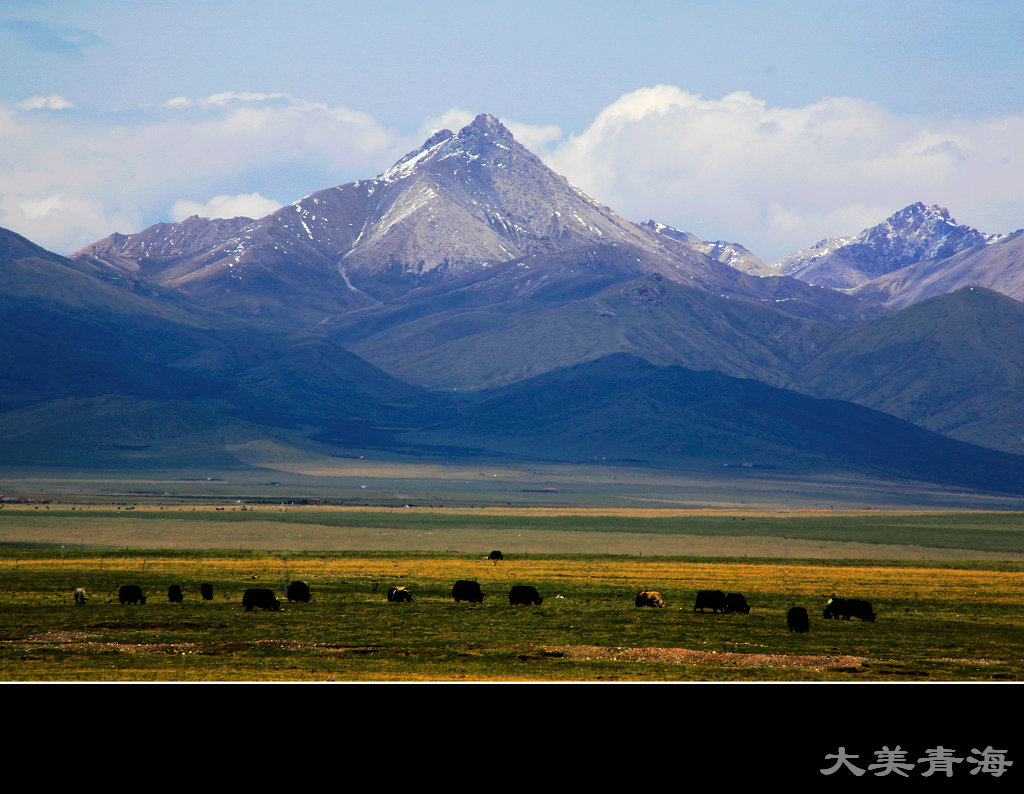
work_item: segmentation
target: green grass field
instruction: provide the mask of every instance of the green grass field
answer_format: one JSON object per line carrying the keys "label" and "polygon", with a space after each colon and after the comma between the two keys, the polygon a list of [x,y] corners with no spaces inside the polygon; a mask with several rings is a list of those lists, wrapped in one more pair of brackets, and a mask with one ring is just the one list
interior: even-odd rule
{"label": "green grass field", "polygon": [[[1024,522],[1016,513],[798,514],[629,511],[459,511],[203,508],[156,506],[140,509],[51,505],[49,510],[26,506],[0,511],[0,681],[1016,681],[1024,679],[1024,559]],[[832,592],[871,601],[879,618],[873,623],[822,619],[821,609]],[[743,592],[752,608],[749,616],[692,612],[698,589]],[[891,556],[833,557],[823,553],[800,558],[781,553],[797,541],[821,548],[884,550]],[[241,593],[253,586],[273,588],[283,603],[279,612],[244,611]],[[454,603],[451,584],[462,577],[481,582],[484,604]],[[540,606],[510,607],[507,590],[517,583],[536,585],[545,601]],[[809,635],[789,634],[784,614],[794,604],[808,608],[812,623]],[[314,597],[308,605],[283,602],[284,587],[292,578],[309,581]],[[116,590],[124,583],[138,583],[148,595],[146,605],[120,605]],[[666,609],[637,609],[632,601],[640,589],[657,589],[667,601]],[[725,547],[726,553],[664,553],[680,539]],[[416,596],[412,604],[388,604],[384,594],[392,584],[406,584]],[[573,536],[616,548],[558,551]],[[350,547],[353,537],[366,544],[388,537],[402,548]],[[443,535],[448,548],[416,548],[432,532]],[[169,603],[166,588],[175,582],[185,589],[184,603]],[[75,607],[71,592],[80,585],[90,593],[86,606]],[[485,559],[488,548],[502,548],[507,559],[495,564]],[[199,583],[213,583],[214,600],[200,600]],[[651,551],[629,551],[644,542]]]}
{"label": "green grass field", "polygon": [[125,503],[121,505],[19,505],[0,510],[0,543],[85,549],[89,547],[115,548],[260,549],[275,551],[442,551],[485,552],[497,547],[523,555],[559,553],[694,556],[743,556],[795,558],[1024,559],[1024,515],[1019,512],[699,510],[646,509],[388,508],[231,504],[225,506],[167,505]]}

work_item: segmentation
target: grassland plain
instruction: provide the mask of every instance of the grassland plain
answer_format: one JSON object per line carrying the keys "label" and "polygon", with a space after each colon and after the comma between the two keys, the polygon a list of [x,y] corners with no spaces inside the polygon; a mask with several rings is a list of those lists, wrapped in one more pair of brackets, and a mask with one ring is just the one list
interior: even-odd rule
{"label": "grassland plain", "polygon": [[[59,684],[60,708],[36,711],[38,730],[18,732],[33,737],[53,729],[53,714],[88,715],[91,761],[130,720],[185,726],[199,715],[220,714],[217,746],[244,736],[243,721],[267,732],[326,709],[364,723],[375,746],[381,735],[373,715],[400,715],[419,748],[449,752],[453,723],[501,726],[502,737],[556,735],[571,715],[573,736],[599,752],[602,788],[620,759],[630,785],[636,784],[636,754],[622,752],[624,737],[661,733],[702,749],[691,760],[726,782],[745,770],[756,780],[805,778],[820,786],[822,769],[841,743],[867,759],[887,741],[921,756],[929,747],[1009,747],[1013,758],[1020,744],[997,714],[1016,713],[1024,667],[1024,624],[1019,610],[1024,528],[1018,500],[876,487],[869,483],[746,483],[741,472],[713,489],[703,480],[616,469],[570,477],[562,469],[520,472],[467,469],[435,483],[362,468],[347,480],[289,482],[287,472],[172,472],[143,481],[122,475],[76,480],[63,474],[8,480],[1,489],[50,501],[0,509],[0,680],[39,700],[38,682]],[[240,594],[251,585],[282,590],[293,577],[311,581],[314,600],[270,613],[243,611]],[[694,593],[704,586],[744,592],[753,607],[750,615],[693,614]],[[875,624],[823,620],[819,609],[832,592],[871,599],[879,616]],[[318,682],[430,684],[371,693],[376,708],[355,710],[350,691],[293,685]],[[462,576],[479,580],[487,593],[483,605],[454,604],[450,584]],[[536,585],[545,599],[541,606],[509,607],[507,588],[519,582]],[[789,635],[784,612],[795,602],[811,611],[811,634]],[[641,610],[632,604],[639,588],[658,588],[669,602],[665,610]],[[124,582],[138,582],[150,597],[145,606],[121,606],[115,595]],[[205,683],[273,682],[239,708],[237,687],[180,686]],[[407,583],[417,595],[413,604],[388,604],[383,596],[390,583]],[[337,733],[312,731],[302,745],[337,752]],[[159,682],[137,692],[91,682]],[[185,587],[184,603],[171,605],[165,594],[173,582]],[[72,589],[81,585],[91,594],[85,607],[72,606]],[[565,743],[531,744],[531,756],[555,747],[562,762]],[[300,501],[330,501],[336,504],[285,505],[284,490]],[[215,586],[213,601],[199,600],[199,582]],[[494,547],[507,557],[495,566],[483,558]],[[712,737],[744,735],[741,749]],[[468,709],[459,683],[474,683]],[[641,764],[650,771],[659,754],[650,753]],[[444,746],[430,747],[427,735],[443,737]]]}
{"label": "grassland plain", "polygon": [[[0,511],[0,597],[4,606],[0,638],[0,679],[7,681],[1018,681],[1024,679],[1024,618],[1019,607],[1024,586],[1024,560],[966,559],[973,553],[1015,557],[1021,553],[1021,516],[1001,513],[792,515],[648,511],[452,511],[303,509],[275,513],[270,509],[49,507]],[[616,553],[559,553],[544,549],[545,533],[627,536],[632,532],[649,538],[768,539],[912,548],[941,555],[930,559],[844,559]],[[478,550],[297,549],[295,532],[317,529],[330,539],[332,530],[358,530],[370,538],[391,532],[414,544],[419,532],[446,531],[505,551],[505,560],[493,563]],[[271,587],[281,596],[291,579],[308,580],[315,594],[310,604],[284,604],[279,612],[245,612],[240,599],[247,586]],[[699,588],[743,592],[753,608],[748,616],[693,612],[693,600]],[[820,610],[832,592],[873,601],[877,622],[823,620]],[[486,593],[483,604],[454,603],[450,585],[460,577],[478,580]],[[545,598],[541,606],[510,607],[506,593],[517,583],[534,584]],[[793,604],[805,606],[812,615],[811,634],[789,634],[784,614]],[[632,600],[640,589],[659,589],[669,604],[664,610],[637,609]],[[146,605],[120,605],[116,590],[123,583],[139,583],[150,597]],[[416,595],[412,604],[386,603],[385,592],[391,584],[407,584]],[[206,545],[229,527],[246,530],[240,548]],[[83,586],[91,596],[85,607],[72,606],[72,590]],[[182,584],[184,603],[168,602],[167,587]],[[214,600],[201,601],[199,583],[213,583]],[[515,550],[523,536],[533,532],[526,551]],[[964,559],[940,558],[954,550]],[[163,547],[146,547],[160,537]]]}
{"label": "grassland plain", "polygon": [[119,505],[57,504],[8,506],[0,512],[0,543],[63,546],[67,548],[229,548],[277,551],[439,551],[486,552],[495,547],[518,554],[597,554],[862,559],[967,559],[1024,560],[1024,513],[1004,511],[830,511],[669,509],[489,508],[389,508],[250,504],[186,505],[125,502]]}

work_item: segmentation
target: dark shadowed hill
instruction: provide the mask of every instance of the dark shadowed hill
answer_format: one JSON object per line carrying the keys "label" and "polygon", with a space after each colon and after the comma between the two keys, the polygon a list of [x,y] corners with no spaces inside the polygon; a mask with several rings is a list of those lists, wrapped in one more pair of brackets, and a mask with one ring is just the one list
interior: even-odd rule
{"label": "dark shadowed hill", "polygon": [[1021,454],[1024,449],[1024,304],[988,289],[966,288],[910,306],[894,316],[856,327],[842,329],[833,342],[805,365],[796,377],[811,394],[850,401],[880,410],[958,439]]}
{"label": "dark shadowed hill", "polygon": [[546,374],[508,387],[479,393],[466,401],[462,416],[434,428],[424,438],[448,438],[450,442],[541,455],[560,460],[700,461],[709,466],[742,466],[808,470],[838,468],[945,485],[1020,493],[1024,490],[1024,457],[996,452],[949,439],[884,414],[849,403],[815,398],[712,372],[697,372],[679,367],[657,367],[632,356],[621,354]]}
{"label": "dark shadowed hill", "polygon": [[[335,429],[376,423],[399,424],[425,399],[425,393],[394,378],[318,334],[286,333],[201,307],[181,295],[135,282],[97,277],[90,267],[49,253],[6,230],[0,234],[0,245],[7,256],[0,267],[0,410],[21,409],[66,400],[79,401],[118,395],[133,413],[139,401],[202,405],[206,410],[271,426],[290,426],[314,420],[321,426]],[[106,401],[102,412],[113,425],[118,401]]]}

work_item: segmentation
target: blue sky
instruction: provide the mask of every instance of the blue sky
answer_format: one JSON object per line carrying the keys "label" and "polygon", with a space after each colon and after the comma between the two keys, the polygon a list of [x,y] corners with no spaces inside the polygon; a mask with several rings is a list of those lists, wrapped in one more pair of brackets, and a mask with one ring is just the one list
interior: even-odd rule
{"label": "blue sky", "polygon": [[39,1],[6,0],[0,8],[0,224],[64,254],[114,231],[129,232],[190,213],[259,215],[323,187],[374,176],[440,126],[458,127],[482,111],[494,114],[552,167],[630,220],[656,219],[705,238],[741,242],[768,262],[829,236],[852,234],[916,200],[947,206],[957,220],[996,234],[1024,227],[1024,3],[1016,2],[519,2],[239,2]]}

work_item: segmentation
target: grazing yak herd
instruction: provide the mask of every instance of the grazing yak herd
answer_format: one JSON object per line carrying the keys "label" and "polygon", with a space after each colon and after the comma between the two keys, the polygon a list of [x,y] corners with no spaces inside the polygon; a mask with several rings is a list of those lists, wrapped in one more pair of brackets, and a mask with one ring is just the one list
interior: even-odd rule
{"label": "grazing yak herd", "polygon": [[[726,593],[720,590],[700,590],[697,595],[693,611],[703,613],[705,609],[724,614],[736,613],[749,614],[750,608],[744,596],[738,593]],[[823,611],[823,618],[840,618],[849,620],[853,617],[869,622],[874,622],[876,616],[869,601],[841,598],[833,594],[828,600]],[[801,633],[810,633],[810,619],[806,608],[794,605],[787,613],[787,626],[790,632]],[[642,591],[636,597],[635,603],[637,607],[665,607],[666,603],[657,591]]]}
{"label": "grazing yak herd", "polygon": [[[693,611],[703,613],[708,608],[712,613],[731,614],[749,614],[751,608],[743,595],[716,590],[702,590],[697,593]],[[823,610],[823,618],[850,620],[855,617],[862,621],[874,622],[876,617],[870,602],[858,599],[841,598],[833,594],[829,597]],[[270,588],[249,588],[243,593],[242,604],[246,612],[258,608],[265,611],[279,611],[281,603]],[[453,586],[450,597],[456,602],[482,603],[485,597],[478,582],[470,580],[458,580]],[[514,585],[509,592],[509,605],[542,605],[543,599],[535,587],[528,585]],[[789,632],[806,633],[810,632],[810,619],[806,608],[794,605],[785,615]],[[288,602],[308,603],[311,599],[311,591],[308,582],[296,580],[288,583],[284,595]],[[118,598],[121,604],[146,604],[146,597],[139,586],[134,584],[120,586]],[[659,592],[645,589],[635,596],[635,607],[665,608],[667,604]],[[387,590],[387,602],[413,602],[413,594],[407,585],[394,585]],[[168,588],[168,600],[173,603],[182,603],[184,597],[181,585],[173,584]],[[80,587],[73,591],[73,602],[79,606],[85,605],[88,596],[84,588]],[[213,600],[213,589],[211,583],[202,583],[199,589],[203,600]],[[490,560],[502,560],[500,552],[495,551],[489,556]]]}

